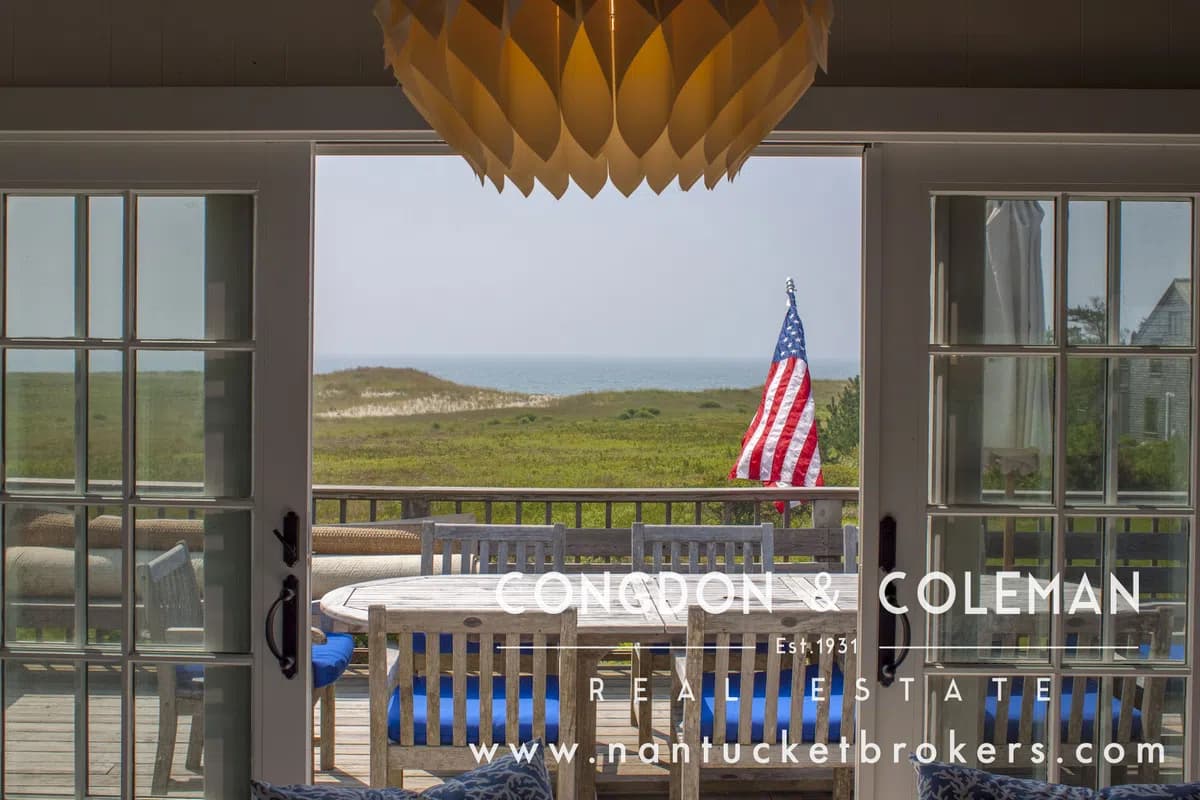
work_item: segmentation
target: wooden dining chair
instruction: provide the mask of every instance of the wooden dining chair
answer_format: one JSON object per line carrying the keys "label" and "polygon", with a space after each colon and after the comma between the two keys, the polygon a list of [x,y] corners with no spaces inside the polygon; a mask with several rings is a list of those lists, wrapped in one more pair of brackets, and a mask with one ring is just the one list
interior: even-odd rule
{"label": "wooden dining chair", "polygon": [[[200,587],[185,543],[181,541],[169,550],[136,568],[137,585],[144,607],[145,632],[149,641],[158,644],[189,644],[203,646],[204,622]],[[189,771],[200,773],[204,736],[204,683],[202,666],[165,664],[157,665],[156,672],[159,706],[158,738],[152,774],[152,793],[158,795],[167,792],[175,749],[179,716],[191,716],[191,725],[185,765]]]}
{"label": "wooden dining chair", "polygon": [[[638,522],[631,527],[632,570],[653,573],[668,571],[686,574],[698,574],[706,572],[761,573],[771,571],[774,555],[774,529],[771,523],[750,526],[718,525],[648,525]],[[635,646],[631,654],[630,719],[638,731],[639,745],[652,742],[653,693],[650,689],[655,672],[670,669],[670,647],[668,643],[649,643]]]}
{"label": "wooden dining chair", "polygon": [[[682,743],[687,746],[689,759],[671,757],[671,797],[687,800],[699,799],[701,771],[708,765],[722,769],[801,769],[817,766],[807,755],[815,743],[825,744],[831,761],[843,737],[853,745],[856,731],[854,696],[857,657],[853,645],[856,627],[855,612],[825,612],[817,615],[760,609],[712,614],[697,606],[689,608],[686,654],[672,660],[672,731],[682,718]],[[853,793],[853,766],[834,766],[834,800],[849,800]],[[794,752],[800,764],[784,764],[780,756],[785,736],[788,744],[799,744]],[[706,737],[720,756],[703,764],[702,743]],[[724,744],[739,743],[737,764],[725,761]],[[768,765],[757,763],[755,744],[767,744]]]}
{"label": "wooden dining chair", "polygon": [[774,556],[774,530],[771,523],[747,526],[727,525],[647,525],[636,521],[631,528],[632,571],[657,573],[667,571],[685,574],[697,574],[706,572],[759,573],[770,571]]}
{"label": "wooden dining chair", "polygon": [[[577,610],[570,609],[558,615],[532,611],[518,616],[498,611],[474,614],[457,611],[428,612],[418,616],[377,605],[368,608],[370,779],[371,787],[402,786],[405,767],[433,772],[464,771],[479,765],[469,745],[522,744],[537,740],[570,748],[577,740],[576,644],[577,640]],[[567,762],[557,769],[557,798],[567,800],[576,797],[576,778],[573,766]],[[425,675],[416,675],[413,668],[413,640],[420,634],[428,644]],[[446,636],[451,640],[449,668],[439,649]]]}
{"label": "wooden dining chair", "polygon": [[[1172,645],[1176,614],[1184,611],[1174,604],[1146,604],[1137,612],[1112,614],[1103,620],[1112,626],[1111,638],[1105,643],[1099,624],[1069,626],[1073,619],[1090,622],[1099,618],[1067,617],[1066,657],[1077,660],[1075,671],[1085,674],[1063,678],[1060,694],[1060,722],[1061,762],[1065,768],[1091,772],[1095,766],[1078,761],[1077,745],[1088,741],[1099,748],[1112,741],[1124,746],[1125,760],[1110,765],[1113,770],[1125,771],[1136,768],[1139,782],[1158,783],[1160,764],[1151,759],[1143,761],[1136,745],[1141,742],[1159,742],[1163,732],[1169,676],[1087,676],[1088,663],[1136,665],[1139,661],[1182,662],[1183,650]],[[1001,695],[996,684],[989,681],[986,696],[977,719],[976,735],[980,742],[993,742],[1001,752],[1010,744],[1017,744],[1015,768],[1028,768],[1029,744],[1047,739],[1044,727],[1047,714],[1035,706],[1037,690],[1016,677],[1007,683]],[[1000,618],[980,646],[984,657],[994,660],[1028,659],[1046,633],[1043,616],[1013,615]],[[1106,705],[1111,716],[1106,723],[1103,716]],[[1106,741],[1098,741],[1100,732],[1105,731]]]}
{"label": "wooden dining chair", "polygon": [[[145,634],[152,643],[204,646],[203,604],[200,587],[186,544],[181,541],[163,554],[137,567],[137,585],[144,606]],[[200,773],[204,738],[203,710],[204,692],[203,668],[199,666],[160,664],[157,669],[159,704],[159,733],[152,777],[152,793],[161,794],[168,790],[176,742],[179,716],[191,716],[191,725],[185,766],[189,770]],[[320,704],[321,733],[313,742],[319,749],[319,769],[329,770],[334,768],[336,720],[335,716],[336,684],[348,665],[354,648],[353,636],[342,633],[327,633],[315,626],[312,632],[313,706]]]}
{"label": "wooden dining chair", "polygon": [[540,574],[550,571],[563,572],[565,564],[565,527],[561,525],[499,525],[426,522],[422,528],[421,555],[421,575],[472,572],[487,574],[513,572]]}

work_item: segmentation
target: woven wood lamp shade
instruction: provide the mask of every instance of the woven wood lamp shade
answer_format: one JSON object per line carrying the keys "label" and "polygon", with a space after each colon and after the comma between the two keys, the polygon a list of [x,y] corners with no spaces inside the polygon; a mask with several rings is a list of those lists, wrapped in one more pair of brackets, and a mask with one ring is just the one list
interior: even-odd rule
{"label": "woven wood lamp shade", "polygon": [[537,181],[559,198],[572,180],[592,197],[609,181],[628,196],[644,181],[657,193],[677,178],[685,191],[702,179],[711,190],[723,175],[733,179],[749,155],[811,85],[818,65],[824,70],[833,0],[379,0],[375,10],[384,34],[386,59],[414,107],[479,176],[502,190],[507,178],[528,196]]}

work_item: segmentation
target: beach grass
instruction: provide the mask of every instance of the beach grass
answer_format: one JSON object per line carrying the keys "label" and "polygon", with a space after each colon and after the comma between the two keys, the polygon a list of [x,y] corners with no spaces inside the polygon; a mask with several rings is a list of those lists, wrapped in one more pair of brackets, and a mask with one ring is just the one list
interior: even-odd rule
{"label": "beach grass", "polygon": [[[410,369],[367,368],[317,375],[314,379],[314,482],[318,484],[421,486],[631,488],[705,488],[752,484],[727,478],[761,394],[761,387],[687,391],[643,390],[546,397],[459,385]],[[204,384],[200,372],[141,373],[138,378],[138,477],[161,481],[203,481]],[[61,373],[9,373],[7,431],[8,475],[71,479],[74,475],[75,376]],[[89,471],[92,478],[119,478],[121,471],[121,380],[117,373],[92,374],[89,393]],[[827,485],[858,485],[858,459],[853,455],[825,466]],[[820,423],[844,381],[815,381],[813,386]]]}
{"label": "beach grass", "polygon": [[[433,391],[448,397],[474,396],[479,390],[445,383],[430,388],[423,374],[407,370],[371,369],[315,377],[314,479],[317,483],[344,484],[362,483],[405,486],[604,487],[616,488],[711,487],[732,485],[727,476],[761,396],[761,388],[690,391],[643,390],[578,394],[528,406],[397,416],[328,418],[321,415],[334,407],[346,409],[350,386],[359,389],[359,404],[372,404],[382,392],[399,397]],[[820,421],[829,398],[844,385],[842,381],[815,381],[814,390]],[[849,479],[832,485],[857,485],[857,464],[848,470],[835,469],[825,477]]]}

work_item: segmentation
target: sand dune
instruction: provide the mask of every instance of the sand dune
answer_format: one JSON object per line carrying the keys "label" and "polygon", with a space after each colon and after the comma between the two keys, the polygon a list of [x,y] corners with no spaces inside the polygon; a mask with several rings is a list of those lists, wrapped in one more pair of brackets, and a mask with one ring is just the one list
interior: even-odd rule
{"label": "sand dune", "polygon": [[[553,395],[530,395],[481,391],[469,395],[436,393],[404,398],[404,392],[366,391],[360,395],[363,399],[375,401],[315,413],[315,417],[327,419],[353,419],[409,416],[495,409],[520,408],[545,408],[559,398]],[[398,398],[389,402],[376,402],[382,399],[394,398]]]}

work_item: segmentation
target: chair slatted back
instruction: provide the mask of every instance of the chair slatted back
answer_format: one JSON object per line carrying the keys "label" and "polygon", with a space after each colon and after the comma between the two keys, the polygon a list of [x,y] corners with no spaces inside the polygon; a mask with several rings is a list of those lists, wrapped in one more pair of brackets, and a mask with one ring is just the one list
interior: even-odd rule
{"label": "chair slatted back", "polygon": [[[802,742],[803,711],[807,667],[817,663],[823,696],[818,702],[814,742],[829,742],[831,690],[835,664],[840,667],[843,677],[841,704],[841,736],[854,742],[854,705],[857,655],[854,646],[857,621],[854,613],[832,611],[817,615],[751,609],[747,614],[740,609],[713,615],[697,605],[689,609],[687,637],[686,676],[692,692],[698,696],[705,671],[714,672],[712,745],[725,745],[726,694],[724,688],[730,675],[740,675],[738,711],[738,741],[744,745],[752,740],[753,703],[745,701],[752,696],[755,669],[765,669],[764,720],[762,741],[774,744],[780,732],[778,709],[783,671],[791,669],[789,741]],[[684,705],[684,731],[700,731],[700,703],[691,700]],[[766,655],[755,653],[758,643],[766,643]]]}
{"label": "chair slatted back", "polygon": [[146,625],[151,641],[164,642],[169,628],[202,628],[204,624],[200,587],[185,543],[181,541],[163,554],[137,567],[138,586],[144,602]]}
{"label": "chair slatted back", "polygon": [[718,525],[649,525],[634,522],[631,531],[632,564],[635,571],[659,572],[666,571],[694,574],[709,572],[771,572],[774,555],[774,529],[770,523],[750,526]]}
{"label": "chair slatted back", "polygon": [[483,525],[427,522],[422,526],[421,573],[426,575],[473,571],[484,574],[515,572],[540,574],[550,571],[565,571],[565,525]]}
{"label": "chair slatted back", "polygon": [[[413,747],[416,740],[414,713],[414,634],[424,634],[426,695],[425,748],[447,747],[442,742],[440,711],[443,700],[453,703],[452,747],[467,747],[467,677],[479,676],[479,745],[490,746],[493,742],[493,677],[503,676],[505,691],[505,743],[519,743],[519,688],[522,675],[532,680],[533,738],[546,741],[547,676],[557,673],[559,684],[558,742],[567,745],[576,742],[576,676],[577,610],[569,609],[559,615],[533,611],[516,616],[501,611],[478,613],[446,610],[415,615],[372,605],[368,611],[369,705],[371,748],[371,786],[384,786],[386,779],[386,745],[388,741],[388,706],[391,695],[398,687],[400,704],[400,747]],[[447,673],[446,660],[440,651],[442,635],[451,636],[450,667],[452,698],[442,698],[439,677]],[[398,652],[394,670],[388,670],[389,639],[394,637]],[[468,653],[468,644],[478,644],[478,653]],[[560,780],[573,769],[560,769]]]}

